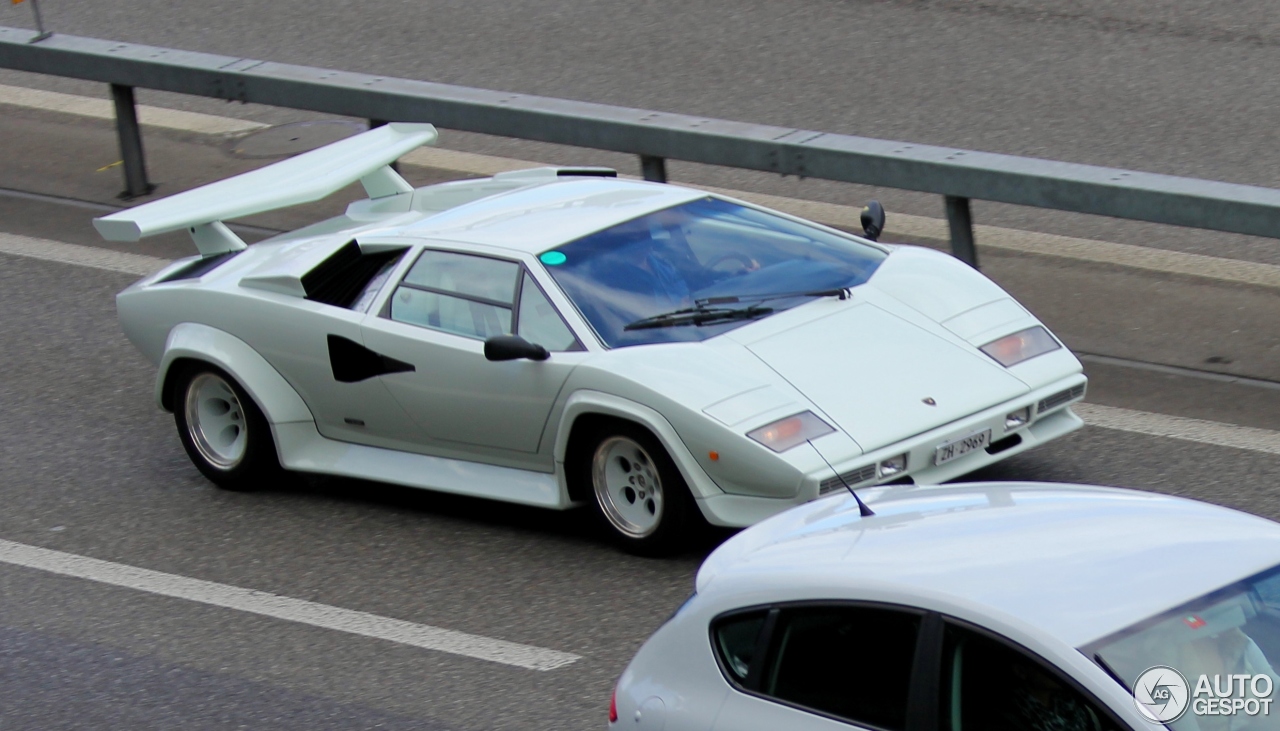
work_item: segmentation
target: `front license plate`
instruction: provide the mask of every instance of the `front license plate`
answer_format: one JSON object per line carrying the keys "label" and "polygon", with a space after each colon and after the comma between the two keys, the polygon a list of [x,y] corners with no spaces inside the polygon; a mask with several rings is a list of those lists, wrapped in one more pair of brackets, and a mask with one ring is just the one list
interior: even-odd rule
{"label": "front license plate", "polygon": [[937,447],[935,453],[935,464],[940,465],[962,456],[971,451],[987,447],[991,442],[992,431],[988,429],[945,443]]}

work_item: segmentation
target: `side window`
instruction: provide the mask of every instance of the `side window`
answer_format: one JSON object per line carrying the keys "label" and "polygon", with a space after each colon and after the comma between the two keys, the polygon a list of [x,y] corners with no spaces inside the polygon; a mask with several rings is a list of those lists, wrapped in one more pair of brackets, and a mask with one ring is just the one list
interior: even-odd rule
{"label": "side window", "polygon": [[516,333],[529,342],[541,345],[552,351],[565,351],[579,349],[576,338],[530,275],[526,272],[522,281],[517,320]]}
{"label": "side window", "polygon": [[405,277],[392,298],[390,312],[391,319],[465,336],[482,339],[511,332],[517,278],[521,267],[514,262],[451,252],[428,250],[423,252]]}
{"label": "side window", "polygon": [[891,731],[905,730],[912,667],[922,616],[889,608],[843,605],[783,609],[773,630],[768,664],[759,690],[765,695],[857,723]]}
{"label": "side window", "polygon": [[732,615],[718,621],[713,627],[713,644],[722,666],[731,679],[740,684],[746,683],[755,656],[760,633],[768,613],[767,609],[743,614]]}
{"label": "side window", "polygon": [[944,632],[939,727],[942,731],[1112,731],[1116,728],[1095,704],[1046,668],[1044,664],[1021,650],[971,630],[949,624]]}
{"label": "side window", "polygon": [[363,287],[350,308],[358,312],[367,312],[401,257],[397,256],[386,261]]}

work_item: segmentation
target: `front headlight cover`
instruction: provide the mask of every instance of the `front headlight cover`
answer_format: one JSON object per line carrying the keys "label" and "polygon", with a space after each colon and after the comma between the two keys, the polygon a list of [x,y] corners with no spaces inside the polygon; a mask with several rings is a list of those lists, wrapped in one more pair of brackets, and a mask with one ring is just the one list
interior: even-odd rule
{"label": "front headlight cover", "polygon": [[1005,367],[1009,367],[1063,347],[1043,326],[1038,325],[1003,337],[981,346],[980,350]]}
{"label": "front headlight cover", "polygon": [[774,451],[780,453],[814,438],[834,432],[833,428],[809,410],[773,422],[748,432],[747,436]]}

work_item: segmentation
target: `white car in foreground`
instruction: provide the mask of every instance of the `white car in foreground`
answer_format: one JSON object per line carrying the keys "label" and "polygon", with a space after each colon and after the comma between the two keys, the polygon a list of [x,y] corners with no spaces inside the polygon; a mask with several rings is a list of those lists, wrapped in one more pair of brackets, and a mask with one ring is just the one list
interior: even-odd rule
{"label": "white car in foreground", "polygon": [[[174,415],[188,455],[209,479],[232,490],[259,487],[283,469],[363,478],[559,509],[588,502],[625,547],[643,553],[670,550],[699,517],[719,526],[745,526],[846,485],[946,481],[1081,427],[1068,405],[1084,396],[1082,365],[1035,318],[990,280],[949,256],[922,248],[881,244],[743,202],[679,186],[617,179],[613,170],[546,167],[413,189],[389,165],[406,152],[436,138],[431,125],[391,124],[244,175],[99,218],[94,225],[109,240],[128,241],[168,231],[189,230],[202,256],[185,259],[127,288],[116,300],[124,332],[159,369],[155,398]],[[338,217],[247,247],[222,221],[320,198],[359,180],[369,195]]]}
{"label": "white car in foreground", "polygon": [[1262,518],[1194,501],[1138,491],[1067,485],[992,483],[865,490],[872,515],[865,516],[853,496],[835,496],[794,509],[739,533],[711,554],[697,575],[695,595],[642,647],[618,682],[610,712],[612,731],[809,731],[860,728],[888,731],[1150,731],[1164,723],[1176,731],[1280,728],[1280,709],[1270,703],[1280,689],[1280,525]]}

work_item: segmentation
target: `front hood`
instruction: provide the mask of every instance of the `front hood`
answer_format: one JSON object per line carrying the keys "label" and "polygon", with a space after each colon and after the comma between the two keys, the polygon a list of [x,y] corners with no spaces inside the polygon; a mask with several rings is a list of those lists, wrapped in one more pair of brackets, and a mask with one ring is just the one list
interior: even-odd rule
{"label": "front hood", "polygon": [[[979,352],[914,325],[872,304],[862,303],[747,345],[748,349],[807,397],[865,450],[871,451],[966,416],[1027,392],[1028,386]],[[937,405],[928,405],[924,399],[932,399]]]}

